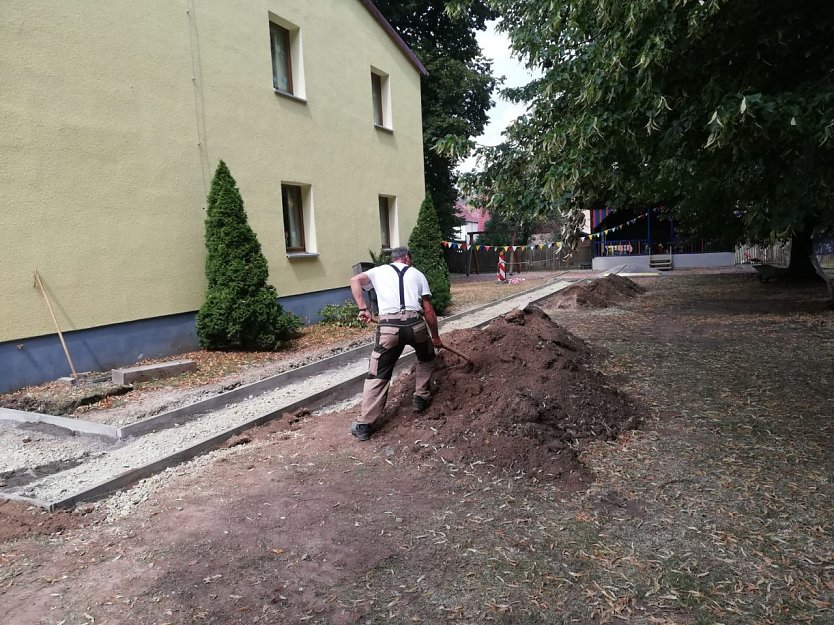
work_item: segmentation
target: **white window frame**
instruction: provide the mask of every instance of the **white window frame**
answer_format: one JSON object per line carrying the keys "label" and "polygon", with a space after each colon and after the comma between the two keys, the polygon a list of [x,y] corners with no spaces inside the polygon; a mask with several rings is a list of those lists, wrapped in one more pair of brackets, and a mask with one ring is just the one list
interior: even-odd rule
{"label": "white window frame", "polygon": [[[371,92],[372,98],[372,117],[375,127],[382,130],[393,131],[393,123],[390,82],[390,76],[385,72],[371,65],[370,71],[372,87]],[[382,123],[377,122],[375,112],[375,100],[373,86],[373,76],[378,77],[380,82]]]}
{"label": "white window frame", "polygon": [[379,206],[379,200],[383,198],[387,200],[388,208],[388,222],[389,246],[382,249],[392,249],[398,247],[400,244],[399,238],[398,207],[397,197],[393,195],[383,194],[379,194],[377,203]]}
{"label": "white window frame", "polygon": [[[269,17],[269,22],[286,30],[289,34],[290,67],[292,87],[291,92],[276,88],[273,81],[273,87],[276,94],[306,101],[306,85],[303,67],[303,50],[301,29],[296,25],[270,12]],[[271,28],[270,29],[270,65],[274,76],[274,61],[272,57]]]}
{"label": "white window frame", "polygon": [[281,182],[282,193],[280,199],[282,210],[282,225],[284,225],[283,204],[283,186],[292,186],[299,187],[301,192],[302,212],[302,226],[304,238],[304,250],[285,250],[288,258],[298,258],[314,256],[318,255],[315,220],[315,216],[312,185],[305,183],[285,180]]}

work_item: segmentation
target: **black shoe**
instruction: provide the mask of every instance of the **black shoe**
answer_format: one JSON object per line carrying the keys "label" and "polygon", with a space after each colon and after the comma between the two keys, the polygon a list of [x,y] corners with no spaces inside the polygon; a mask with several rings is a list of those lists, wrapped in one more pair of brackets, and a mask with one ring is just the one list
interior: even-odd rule
{"label": "black shoe", "polygon": [[365,441],[369,440],[373,431],[371,424],[353,423],[350,428],[350,433],[354,436],[360,441]]}
{"label": "black shoe", "polygon": [[424,411],[430,406],[431,400],[415,395],[412,402],[412,408],[414,413],[420,413]]}

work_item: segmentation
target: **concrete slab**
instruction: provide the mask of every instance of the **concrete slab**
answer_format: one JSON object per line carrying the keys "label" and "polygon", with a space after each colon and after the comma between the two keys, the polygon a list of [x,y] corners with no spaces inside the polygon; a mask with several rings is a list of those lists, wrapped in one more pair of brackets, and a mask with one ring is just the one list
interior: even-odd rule
{"label": "concrete slab", "polygon": [[178,360],[126,368],[112,369],[112,381],[117,384],[124,385],[166,377],[172,377],[187,372],[196,370],[197,366],[196,362],[192,360]]}
{"label": "concrete slab", "polygon": [[12,421],[23,423],[44,423],[79,433],[106,437],[115,439],[119,438],[118,428],[108,425],[78,419],[4,408],[0,408],[0,420]]}

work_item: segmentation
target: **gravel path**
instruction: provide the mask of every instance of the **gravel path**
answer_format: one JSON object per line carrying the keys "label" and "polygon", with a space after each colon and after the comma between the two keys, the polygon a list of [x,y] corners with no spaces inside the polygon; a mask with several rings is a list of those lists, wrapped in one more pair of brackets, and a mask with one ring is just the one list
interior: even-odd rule
{"label": "gravel path", "polygon": [[[116,445],[103,442],[100,438],[84,436],[63,436],[51,433],[40,433],[24,444],[18,428],[8,428],[6,423],[0,431],[0,457],[6,470],[20,470],[24,461],[29,468],[71,460],[84,462],[77,466],[33,480],[20,486],[11,485],[0,488],[0,492],[47,501],[59,501],[112,479],[120,474],[185,449],[229,429],[248,423],[260,417],[274,413],[345,381],[365,375],[367,365],[366,356],[358,356],[356,360],[342,366],[294,383],[287,384],[277,389],[209,413],[173,428],[145,435],[137,439]],[[442,324],[443,333],[475,326],[528,303],[546,297],[572,283],[565,281],[557,281],[518,296],[497,302]],[[27,449],[20,453],[23,444]]]}

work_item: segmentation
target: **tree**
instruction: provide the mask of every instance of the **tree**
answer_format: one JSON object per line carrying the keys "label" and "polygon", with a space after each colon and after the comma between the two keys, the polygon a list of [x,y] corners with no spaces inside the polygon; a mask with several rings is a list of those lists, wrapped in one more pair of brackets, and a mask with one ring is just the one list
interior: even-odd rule
{"label": "tree", "polygon": [[399,34],[425,65],[429,75],[422,79],[422,100],[425,179],[437,212],[439,224],[444,237],[451,238],[455,227],[461,223],[455,214],[455,205],[458,195],[456,187],[457,177],[454,170],[460,158],[441,154],[432,149],[436,142],[445,135],[477,136],[481,134],[488,120],[488,111],[492,106],[491,94],[497,82],[491,75],[491,63],[483,57],[475,36],[476,31],[484,30],[486,21],[495,16],[482,0],[475,0],[454,18],[449,15],[442,0],[380,0],[374,2]]}
{"label": "tree", "polygon": [[[731,233],[746,240],[793,239],[792,271],[799,275],[812,272],[807,256],[811,234],[834,228],[834,30],[834,12],[826,0],[706,0],[697,2],[658,0],[488,0],[504,19],[499,25],[528,64],[541,69],[543,77],[507,95],[530,104],[529,112],[509,132],[515,151],[480,150],[488,163],[487,172],[474,182],[475,187],[501,189],[508,184],[497,176],[521,160],[539,176],[536,188],[562,211],[573,214],[598,200],[613,208],[637,204],[669,206],[678,222],[700,236]],[[461,153],[461,143],[446,142],[446,153]]]}
{"label": "tree", "polygon": [[433,307],[438,314],[442,314],[451,302],[449,271],[444,258],[442,245],[443,237],[439,227],[437,217],[431,196],[427,194],[421,205],[417,222],[409,238],[409,246],[414,266],[426,275],[432,295]]}
{"label": "tree", "polygon": [[294,315],[284,311],[278,302],[275,287],[266,284],[268,273],[267,263],[255,234],[248,223],[241,195],[226,164],[221,160],[216,170],[209,193],[206,223],[206,275],[208,284],[205,301],[197,314],[197,332],[201,347],[214,350],[234,348],[266,350],[275,350],[295,334],[302,322]]}

